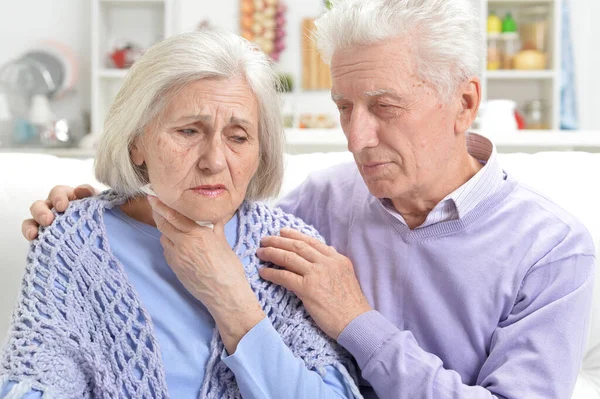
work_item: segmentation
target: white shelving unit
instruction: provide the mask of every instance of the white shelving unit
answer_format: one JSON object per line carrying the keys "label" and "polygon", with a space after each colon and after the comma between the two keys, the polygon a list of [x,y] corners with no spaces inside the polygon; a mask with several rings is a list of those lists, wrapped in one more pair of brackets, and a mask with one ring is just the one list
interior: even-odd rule
{"label": "white shelving unit", "polygon": [[112,68],[109,59],[109,53],[113,50],[113,46],[118,43],[132,42],[144,48],[148,48],[155,43],[171,35],[173,31],[173,0],[92,0],[91,15],[91,31],[92,66],[91,70],[92,92],[91,106],[92,128],[92,134],[96,136],[102,133],[104,120],[108,107],[121,86],[127,73],[126,69]]}
{"label": "white shelving unit", "polygon": [[546,123],[551,130],[560,130],[560,88],[561,52],[562,20],[561,16],[562,0],[475,0],[481,16],[481,24],[483,32],[487,37],[487,18],[490,11],[494,11],[501,19],[509,10],[519,26],[519,12],[525,8],[541,6],[547,8],[549,25],[548,32],[548,69],[537,71],[509,70],[500,70],[488,71],[486,66],[482,75],[482,90],[484,100],[491,99],[511,99],[516,101],[521,111],[525,102],[536,100],[544,100],[546,115]]}

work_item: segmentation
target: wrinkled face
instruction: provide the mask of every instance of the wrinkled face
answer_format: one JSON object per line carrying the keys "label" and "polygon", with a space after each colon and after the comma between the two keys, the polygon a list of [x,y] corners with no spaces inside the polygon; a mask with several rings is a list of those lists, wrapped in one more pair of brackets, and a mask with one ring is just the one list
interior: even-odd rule
{"label": "wrinkled face", "polygon": [[371,193],[378,198],[406,199],[418,195],[444,178],[444,168],[454,155],[457,143],[455,137],[455,124],[458,107],[452,102],[443,106],[433,87],[418,77],[411,48],[405,39],[391,39],[376,45],[356,46],[334,53],[331,64],[333,85],[332,96],[340,111],[340,121],[348,142],[348,148],[353,154],[359,170]]}
{"label": "wrinkled face", "polygon": [[215,222],[229,220],[244,200],[249,182],[257,170],[259,161],[258,106],[254,95],[244,79],[238,77],[229,79],[205,79],[188,84],[175,94],[158,120],[151,124],[141,136],[137,138],[131,151],[133,162],[138,165],[145,163],[152,188],[164,203],[193,220]]}

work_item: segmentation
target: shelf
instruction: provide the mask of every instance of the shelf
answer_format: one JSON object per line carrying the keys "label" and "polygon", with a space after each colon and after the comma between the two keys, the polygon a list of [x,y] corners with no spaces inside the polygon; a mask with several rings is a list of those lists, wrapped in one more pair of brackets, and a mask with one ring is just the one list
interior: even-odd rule
{"label": "shelf", "polygon": [[486,71],[485,75],[488,79],[501,80],[545,80],[554,79],[556,76],[556,72],[552,70],[526,71],[527,70],[498,70],[494,71]]}
{"label": "shelf", "polygon": [[[559,149],[563,148],[594,149],[600,150],[600,131],[575,131],[526,130],[504,135],[501,134],[492,138],[497,147],[519,147],[538,148]],[[346,147],[346,138],[340,129],[286,129],[287,144],[290,146],[306,146],[313,147],[326,146],[334,146],[342,148]]]}
{"label": "shelf", "polygon": [[152,5],[159,4],[159,5],[164,3],[169,0],[100,0],[101,3],[107,3],[121,5],[143,4],[148,4]]}
{"label": "shelf", "polygon": [[286,129],[286,141],[288,145],[306,145],[310,146],[331,145],[346,145],[346,139],[341,129]]}
{"label": "shelf", "polygon": [[107,69],[101,69],[98,71],[99,77],[109,79],[123,79],[126,75],[128,71],[128,69],[122,69],[111,68]]}
{"label": "shelf", "polygon": [[73,148],[0,148],[0,153],[37,153],[56,156],[58,157],[81,158],[90,158],[94,157],[95,153],[95,149]]}
{"label": "shelf", "polygon": [[546,131],[525,130],[513,134],[501,135],[491,138],[498,147],[506,146],[517,147],[561,148],[579,148],[583,149],[590,148],[600,149],[600,132],[588,131]]}
{"label": "shelf", "polygon": [[539,4],[549,4],[554,3],[555,0],[488,0],[489,5],[490,4],[518,4],[528,5]]}

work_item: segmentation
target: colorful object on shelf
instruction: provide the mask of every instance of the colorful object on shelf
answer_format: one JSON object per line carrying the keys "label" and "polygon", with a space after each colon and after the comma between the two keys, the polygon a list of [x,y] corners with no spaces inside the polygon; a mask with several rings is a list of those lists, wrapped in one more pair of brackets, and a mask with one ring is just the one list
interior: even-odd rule
{"label": "colorful object on shelf", "polygon": [[110,58],[114,67],[120,69],[124,69],[128,68],[143,55],[143,51],[141,47],[134,45],[136,44],[128,43],[123,46],[118,46],[114,49],[110,55]]}
{"label": "colorful object on shelf", "polygon": [[546,68],[547,60],[545,54],[537,50],[523,50],[518,53],[513,59],[513,65],[514,69],[521,70],[542,70]]}
{"label": "colorful object on shelf", "polygon": [[302,85],[305,90],[329,90],[331,87],[331,77],[329,67],[322,61],[315,44],[313,37],[315,26],[314,19],[308,18],[303,20],[302,29],[302,45],[301,49],[303,58],[303,74]]}
{"label": "colorful object on shelf", "polygon": [[515,119],[517,123],[517,126],[519,130],[522,130],[526,128],[526,122],[524,116],[517,110],[515,110],[514,115],[515,115]]}
{"label": "colorful object on shelf", "polygon": [[285,38],[286,34],[285,29],[286,20],[285,15],[287,7],[283,1],[279,0],[241,0],[240,7],[240,20],[242,36],[246,39],[255,43],[268,55],[274,60],[278,61],[282,52],[285,48]]}
{"label": "colorful object on shelf", "polygon": [[302,114],[299,118],[299,128],[304,129],[330,129],[337,127],[336,117],[335,119],[332,115],[324,114]]}
{"label": "colorful object on shelf", "polygon": [[517,32],[517,26],[516,22],[512,16],[510,12],[506,14],[506,15],[502,22],[502,33],[513,32]]}
{"label": "colorful object on shelf", "polygon": [[487,70],[493,71],[500,69],[502,61],[503,56],[502,51],[500,34],[496,33],[491,33],[493,34],[488,34],[487,43]]}
{"label": "colorful object on shelf", "polygon": [[294,84],[293,77],[291,74],[283,73],[279,73],[278,75],[279,81],[279,85],[278,90],[283,93],[287,93],[292,92],[294,88]]}
{"label": "colorful object on shelf", "polygon": [[493,12],[489,14],[487,21],[487,33],[490,34],[498,34],[502,32],[502,20]]}
{"label": "colorful object on shelf", "polygon": [[521,10],[520,15],[520,29],[522,41],[522,48],[525,50],[537,50],[544,53],[548,51],[549,29],[550,29],[549,16],[549,8],[546,6],[536,6],[532,7],[526,7]]}

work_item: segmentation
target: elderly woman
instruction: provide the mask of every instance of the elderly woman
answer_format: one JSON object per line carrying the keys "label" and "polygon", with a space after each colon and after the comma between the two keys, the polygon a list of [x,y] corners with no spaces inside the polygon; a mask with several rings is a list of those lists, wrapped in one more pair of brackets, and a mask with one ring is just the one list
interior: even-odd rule
{"label": "elderly woman", "polygon": [[[32,245],[22,289],[1,361],[0,397],[98,398],[323,398],[358,397],[351,358],[316,327],[296,295],[260,278],[258,270],[265,266],[256,256],[261,238],[291,227],[318,238],[318,233],[298,219],[255,202],[276,195],[283,179],[283,129],[277,101],[276,77],[266,56],[237,35],[205,30],[173,37],[154,46],[133,66],[108,113],[95,165],[97,179],[113,189],[99,196],[73,202]],[[155,196],[146,197],[142,189],[150,183]]]}

